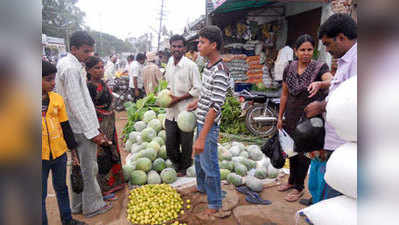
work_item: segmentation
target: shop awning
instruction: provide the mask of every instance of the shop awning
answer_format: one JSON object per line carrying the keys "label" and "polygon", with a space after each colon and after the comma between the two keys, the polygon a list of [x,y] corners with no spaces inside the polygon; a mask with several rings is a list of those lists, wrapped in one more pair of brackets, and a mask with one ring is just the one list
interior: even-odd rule
{"label": "shop awning", "polygon": [[277,1],[275,0],[227,0],[210,13],[215,14],[220,14],[225,13],[242,10],[251,8],[255,8],[262,7],[266,5],[275,3]]}
{"label": "shop awning", "polygon": [[221,14],[236,11],[254,8],[257,8],[279,2],[283,3],[304,2],[322,2],[326,3],[332,1],[330,0],[209,0],[207,1],[215,2],[217,3],[213,3],[213,5],[214,9],[209,13],[216,14]]}

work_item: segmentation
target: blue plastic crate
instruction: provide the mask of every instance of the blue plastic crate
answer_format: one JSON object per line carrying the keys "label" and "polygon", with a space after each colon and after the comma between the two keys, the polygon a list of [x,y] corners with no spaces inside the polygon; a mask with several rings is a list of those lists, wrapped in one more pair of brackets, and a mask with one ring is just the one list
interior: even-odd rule
{"label": "blue plastic crate", "polygon": [[250,83],[235,83],[234,87],[234,91],[236,92],[240,92],[245,89],[249,91],[251,90],[252,86],[252,84]]}

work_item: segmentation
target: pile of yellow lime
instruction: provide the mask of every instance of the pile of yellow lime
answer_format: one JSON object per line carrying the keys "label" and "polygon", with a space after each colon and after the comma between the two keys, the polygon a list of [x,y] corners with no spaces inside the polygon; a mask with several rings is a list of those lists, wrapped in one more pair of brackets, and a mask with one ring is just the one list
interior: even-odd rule
{"label": "pile of yellow lime", "polygon": [[[127,209],[127,219],[133,224],[150,224],[152,225],[168,223],[170,221],[176,220],[179,214],[184,214],[183,205],[183,201],[179,193],[173,188],[168,184],[148,184],[132,190],[131,189],[129,196],[129,201]],[[185,225],[187,224],[182,224],[177,221],[171,224],[175,225]]]}

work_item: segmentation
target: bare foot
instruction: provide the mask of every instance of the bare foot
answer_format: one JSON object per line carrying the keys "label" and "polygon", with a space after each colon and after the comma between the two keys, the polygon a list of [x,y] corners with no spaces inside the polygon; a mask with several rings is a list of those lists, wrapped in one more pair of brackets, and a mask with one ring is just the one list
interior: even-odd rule
{"label": "bare foot", "polygon": [[206,221],[211,221],[215,220],[215,216],[214,215],[219,211],[215,209],[210,209],[208,208],[202,212],[199,213],[195,215],[199,220]]}
{"label": "bare foot", "polygon": [[183,195],[184,194],[187,195],[187,194],[194,193],[201,193],[198,189],[196,185],[195,185],[193,186],[192,186],[181,191]]}

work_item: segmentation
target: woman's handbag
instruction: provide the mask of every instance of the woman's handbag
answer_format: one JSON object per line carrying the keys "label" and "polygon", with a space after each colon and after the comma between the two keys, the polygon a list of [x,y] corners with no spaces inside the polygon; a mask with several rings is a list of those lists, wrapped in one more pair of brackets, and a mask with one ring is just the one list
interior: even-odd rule
{"label": "woman's handbag", "polygon": [[98,154],[97,159],[98,166],[99,170],[99,174],[101,174],[103,175],[108,173],[116,162],[118,162],[112,153],[110,146],[101,146],[102,150],[100,154]]}

